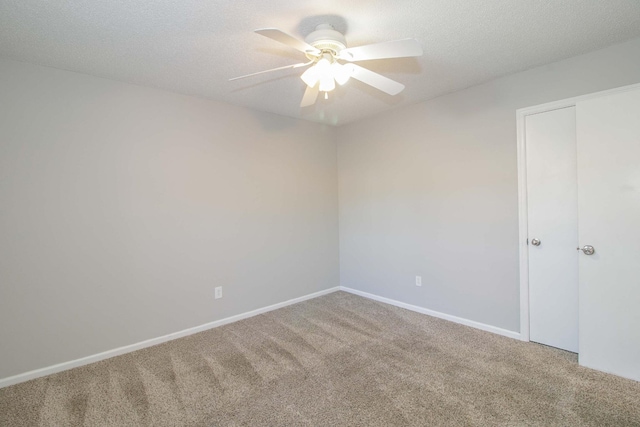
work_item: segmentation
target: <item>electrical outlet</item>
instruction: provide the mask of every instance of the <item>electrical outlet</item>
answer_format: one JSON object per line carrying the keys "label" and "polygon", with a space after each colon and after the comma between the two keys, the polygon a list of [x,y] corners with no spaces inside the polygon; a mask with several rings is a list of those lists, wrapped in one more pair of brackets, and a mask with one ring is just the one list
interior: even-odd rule
{"label": "electrical outlet", "polygon": [[422,280],[421,276],[416,276],[415,282],[416,284],[416,286],[422,286]]}
{"label": "electrical outlet", "polygon": [[220,285],[219,287],[215,287],[215,299],[219,299],[222,298],[222,288]]}

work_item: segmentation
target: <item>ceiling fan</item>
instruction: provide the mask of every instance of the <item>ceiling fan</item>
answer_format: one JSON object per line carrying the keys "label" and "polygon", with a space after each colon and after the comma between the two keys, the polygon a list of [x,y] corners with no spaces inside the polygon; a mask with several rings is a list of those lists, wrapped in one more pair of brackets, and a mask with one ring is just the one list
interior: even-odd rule
{"label": "ceiling fan", "polygon": [[259,34],[289,46],[305,54],[309,61],[258,72],[230,79],[231,81],[279,70],[306,67],[310,67],[300,76],[307,86],[300,107],[306,107],[315,103],[320,92],[324,92],[325,99],[328,98],[328,93],[335,89],[337,83],[343,86],[351,77],[390,95],[395,95],[401,92],[404,88],[402,84],[358,65],[353,62],[370,60],[422,56],[422,48],[416,40],[412,38],[354,47],[347,47],[345,36],[328,24],[321,24],[302,41],[276,28],[267,28],[254,30]]}

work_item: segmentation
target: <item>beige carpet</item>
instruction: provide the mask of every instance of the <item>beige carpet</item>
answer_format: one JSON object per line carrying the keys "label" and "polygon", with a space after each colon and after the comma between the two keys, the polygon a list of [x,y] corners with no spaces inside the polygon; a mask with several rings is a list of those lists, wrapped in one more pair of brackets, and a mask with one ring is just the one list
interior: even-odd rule
{"label": "beige carpet", "polygon": [[239,322],[98,363],[0,390],[0,426],[146,425],[151,426],[292,426],[458,426],[491,425],[514,426],[640,426],[640,383],[578,367],[575,355],[531,343],[524,343],[372,301],[342,291]]}

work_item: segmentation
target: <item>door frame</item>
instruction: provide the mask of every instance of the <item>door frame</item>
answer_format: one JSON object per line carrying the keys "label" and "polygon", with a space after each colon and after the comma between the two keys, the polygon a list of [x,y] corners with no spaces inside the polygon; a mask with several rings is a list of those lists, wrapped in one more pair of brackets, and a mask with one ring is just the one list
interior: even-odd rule
{"label": "door frame", "polygon": [[527,188],[525,121],[527,116],[575,106],[578,102],[599,97],[633,90],[640,89],[640,83],[561,100],[516,110],[517,140],[518,197],[519,236],[520,306],[520,341],[530,341],[529,310],[529,287],[528,248],[528,221]]}

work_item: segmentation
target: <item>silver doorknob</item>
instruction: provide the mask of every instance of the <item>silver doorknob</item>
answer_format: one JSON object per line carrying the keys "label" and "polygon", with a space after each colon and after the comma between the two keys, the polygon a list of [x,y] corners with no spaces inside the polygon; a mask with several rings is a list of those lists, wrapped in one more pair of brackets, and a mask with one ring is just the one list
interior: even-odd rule
{"label": "silver doorknob", "polygon": [[581,248],[579,247],[578,246],[577,250],[582,250],[585,255],[593,255],[595,252],[595,250],[593,246],[589,245],[586,245]]}
{"label": "silver doorknob", "polygon": [[531,240],[531,244],[535,246],[540,246],[541,242],[539,239],[535,238]]}

